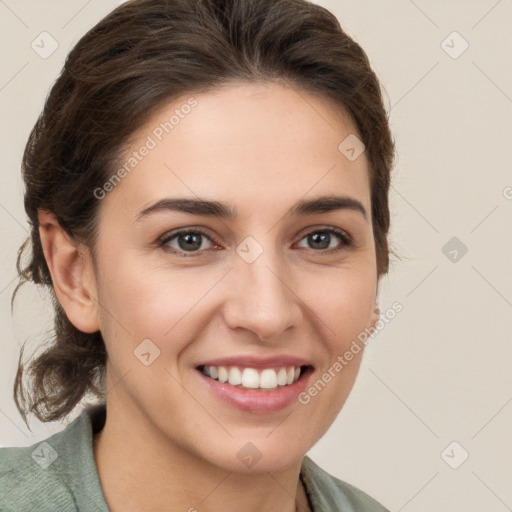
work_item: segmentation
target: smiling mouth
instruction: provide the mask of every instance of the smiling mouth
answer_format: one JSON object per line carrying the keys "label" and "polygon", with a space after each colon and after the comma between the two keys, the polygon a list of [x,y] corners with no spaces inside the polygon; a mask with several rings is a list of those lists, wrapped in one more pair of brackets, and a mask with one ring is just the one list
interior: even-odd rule
{"label": "smiling mouth", "polygon": [[236,388],[249,389],[261,391],[271,391],[289,386],[298,381],[308,370],[312,370],[312,366],[308,365],[300,366],[283,366],[272,368],[259,369],[248,367],[243,367],[234,365],[230,366],[218,366],[200,365],[196,369],[207,377],[222,383],[228,384]]}

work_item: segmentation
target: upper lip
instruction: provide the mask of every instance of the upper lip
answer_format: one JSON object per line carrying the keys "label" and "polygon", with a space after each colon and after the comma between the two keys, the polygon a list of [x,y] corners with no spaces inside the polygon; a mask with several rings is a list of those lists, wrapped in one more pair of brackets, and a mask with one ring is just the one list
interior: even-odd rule
{"label": "upper lip", "polygon": [[248,355],[242,356],[234,356],[218,358],[203,361],[197,364],[196,367],[203,366],[236,366],[256,368],[276,367],[285,366],[293,366],[297,367],[304,366],[312,366],[311,362],[306,359],[289,355],[279,355],[268,357],[260,357]]}

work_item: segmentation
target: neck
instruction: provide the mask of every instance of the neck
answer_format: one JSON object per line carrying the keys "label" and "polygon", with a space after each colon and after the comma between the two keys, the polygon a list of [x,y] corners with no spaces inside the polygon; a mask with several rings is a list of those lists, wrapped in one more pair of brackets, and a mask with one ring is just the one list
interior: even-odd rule
{"label": "neck", "polygon": [[213,465],[170,440],[162,433],[137,420],[140,416],[129,415],[129,422],[117,410],[109,408],[104,428],[94,439],[94,456],[105,499],[111,512],[179,510],[192,512],[204,510],[243,510],[249,512],[272,512],[279,510],[284,512],[309,511],[308,501],[299,477],[301,461],[281,471],[250,473],[238,473]]}

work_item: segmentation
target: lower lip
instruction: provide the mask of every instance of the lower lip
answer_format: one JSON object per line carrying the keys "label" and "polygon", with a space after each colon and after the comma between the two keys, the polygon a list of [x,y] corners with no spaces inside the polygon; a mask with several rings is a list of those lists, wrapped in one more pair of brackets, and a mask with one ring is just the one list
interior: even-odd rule
{"label": "lower lip", "polygon": [[312,369],[310,368],[303,372],[298,380],[292,384],[273,390],[260,391],[258,390],[241,388],[230,385],[226,383],[222,383],[207,376],[198,370],[197,371],[212,393],[221,400],[229,405],[246,412],[261,414],[271,413],[281,410],[298,401],[298,397],[306,388]]}

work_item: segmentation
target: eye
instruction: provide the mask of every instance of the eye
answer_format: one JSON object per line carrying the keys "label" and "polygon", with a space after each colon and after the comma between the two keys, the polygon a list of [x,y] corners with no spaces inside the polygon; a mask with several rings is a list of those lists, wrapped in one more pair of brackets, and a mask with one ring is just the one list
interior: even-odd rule
{"label": "eye", "polygon": [[[306,243],[310,243],[313,249],[316,249],[327,252],[332,252],[343,249],[343,248],[351,245],[352,243],[351,237],[346,233],[344,231],[332,228],[324,229],[312,231],[302,238],[301,241],[306,239]],[[341,241],[341,247],[336,247],[336,243],[333,247],[330,242],[334,242],[336,238]]]}
{"label": "eye", "polygon": [[[195,256],[202,251],[207,249],[203,243],[206,240],[215,245],[215,243],[207,234],[200,230],[196,229],[192,230],[184,230],[170,235],[166,235],[158,241],[161,246],[172,249],[172,251],[182,256]],[[175,242],[176,245],[172,245],[171,242]],[[191,254],[184,254],[186,253],[193,253]]]}
{"label": "eye", "polygon": [[[159,239],[159,245],[165,249],[184,257],[195,256],[199,256],[202,252],[214,247],[219,247],[213,239],[200,229],[188,229],[165,235]],[[352,245],[352,238],[344,231],[332,228],[325,229],[318,229],[307,234],[300,241],[304,240],[310,244],[312,249],[316,249],[321,252],[335,252]],[[333,246],[331,244],[337,237],[338,243]],[[206,240],[206,248],[204,243]]]}

